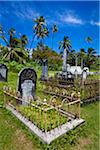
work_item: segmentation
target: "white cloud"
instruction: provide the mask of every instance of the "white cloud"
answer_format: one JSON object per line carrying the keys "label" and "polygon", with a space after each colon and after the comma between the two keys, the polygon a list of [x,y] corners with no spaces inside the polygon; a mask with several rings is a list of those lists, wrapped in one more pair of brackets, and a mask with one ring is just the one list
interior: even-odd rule
{"label": "white cloud", "polygon": [[17,17],[25,19],[32,19],[37,17],[41,15],[40,14],[31,8],[26,8],[24,9],[16,10],[14,13]]}
{"label": "white cloud", "polygon": [[93,25],[100,26],[100,21],[98,22],[91,20],[90,24]]}
{"label": "white cloud", "polygon": [[74,24],[79,25],[85,24],[84,23],[84,21],[80,18],[78,17],[80,16],[76,15],[73,11],[68,11],[62,14],[59,14],[60,20],[65,23],[68,24],[76,25]]}

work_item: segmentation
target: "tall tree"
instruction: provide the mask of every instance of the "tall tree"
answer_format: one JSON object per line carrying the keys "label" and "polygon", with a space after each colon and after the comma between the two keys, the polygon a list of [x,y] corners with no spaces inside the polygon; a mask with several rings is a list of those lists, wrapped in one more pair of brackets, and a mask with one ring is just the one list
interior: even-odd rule
{"label": "tall tree", "polygon": [[62,71],[65,72],[67,71],[67,60],[68,54],[71,48],[71,41],[70,41],[68,36],[64,36],[64,37],[63,41],[59,42],[59,49],[63,50],[63,64]]}
{"label": "tall tree", "polygon": [[27,46],[28,42],[28,38],[25,34],[21,36],[21,44],[22,48],[25,48]]}
{"label": "tall tree", "polygon": [[54,35],[57,31],[58,33],[58,29],[56,24],[55,23],[52,29],[52,51],[53,49],[53,45]]}
{"label": "tall tree", "polygon": [[31,45],[30,46],[30,50],[31,48],[35,37],[37,37],[37,39],[40,39],[41,43],[43,43],[43,39],[47,36],[48,36],[49,32],[47,26],[46,25],[45,18],[42,16],[40,16],[40,17],[35,20],[34,19],[35,25],[33,27],[34,35],[32,39]]}
{"label": "tall tree", "polygon": [[6,60],[5,59],[9,61],[10,59],[11,61],[14,60],[24,63],[26,58],[27,58],[27,52],[25,50],[26,45],[28,40],[27,39],[26,35],[24,35],[20,38],[16,38],[15,35],[16,32],[14,28],[11,28],[8,33],[9,37],[9,39],[6,39],[2,26],[0,26],[0,38],[2,38],[6,44],[8,46],[6,47],[2,47],[1,51],[2,55],[2,59]]}
{"label": "tall tree", "polygon": [[9,29],[8,33],[10,37],[9,42],[9,47],[13,47],[13,38],[16,33],[15,29],[14,28],[10,28],[10,31]]}
{"label": "tall tree", "polygon": [[5,42],[7,46],[9,46],[9,42],[7,40],[5,36],[5,33],[3,29],[2,25],[0,25],[0,38]]}
{"label": "tall tree", "polygon": [[87,57],[87,66],[90,68],[94,61],[96,52],[95,49],[91,48],[88,48]]}

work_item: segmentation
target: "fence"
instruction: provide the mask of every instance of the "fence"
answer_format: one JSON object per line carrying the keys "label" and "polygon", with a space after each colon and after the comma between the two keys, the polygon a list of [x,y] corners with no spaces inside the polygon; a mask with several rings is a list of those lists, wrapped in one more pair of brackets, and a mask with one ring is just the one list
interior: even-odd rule
{"label": "fence", "polygon": [[81,94],[81,100],[83,103],[90,102],[94,101],[95,100],[99,99],[99,80],[92,80],[88,79],[84,81],[82,81],[79,79],[80,80],[75,80],[74,83],[74,85],[71,84],[65,85],[58,84],[58,82],[49,82],[51,81],[45,82],[45,83],[43,87],[43,92],[49,94],[59,96],[63,98],[65,98],[69,96],[71,97],[71,93],[74,93],[75,96],[75,94],[77,95],[78,90]]}
{"label": "fence", "polygon": [[21,114],[26,118],[29,120],[36,126],[44,132],[46,132],[50,131],[55,128],[60,127],[71,119],[80,118],[80,96],[79,92],[77,96],[75,96],[75,93],[74,93],[70,96],[63,98],[63,99],[56,96],[52,96],[49,100],[50,101],[46,101],[46,99],[43,100],[39,97],[38,96],[33,99],[31,97],[26,101],[25,101],[21,98],[20,93],[13,90],[9,87],[5,87],[3,88],[4,94],[4,98],[5,106],[8,106],[12,108]]}

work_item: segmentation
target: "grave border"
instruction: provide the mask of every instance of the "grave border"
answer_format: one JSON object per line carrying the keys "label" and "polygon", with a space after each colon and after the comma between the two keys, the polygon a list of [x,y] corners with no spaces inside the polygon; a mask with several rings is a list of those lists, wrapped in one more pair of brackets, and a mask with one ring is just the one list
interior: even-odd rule
{"label": "grave border", "polygon": [[49,144],[54,140],[63,135],[69,131],[75,128],[80,125],[81,125],[86,121],[80,118],[79,120],[78,118],[76,119],[74,119],[70,122],[68,122],[56,128],[51,130],[52,131],[44,132],[41,130],[30,121],[21,114],[16,110],[10,106],[8,105],[6,105],[6,109],[10,111],[11,111],[11,113],[19,119],[23,124],[29,128],[31,132],[35,134],[44,142],[48,144]]}

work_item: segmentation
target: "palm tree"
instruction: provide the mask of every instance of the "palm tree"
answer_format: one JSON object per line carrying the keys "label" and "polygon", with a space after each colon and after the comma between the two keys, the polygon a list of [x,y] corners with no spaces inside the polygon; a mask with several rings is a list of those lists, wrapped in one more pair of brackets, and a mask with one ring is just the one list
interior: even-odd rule
{"label": "palm tree", "polygon": [[56,24],[55,23],[52,29],[52,51],[53,49],[53,45],[54,35],[57,31],[58,33],[58,29]]}
{"label": "palm tree", "polygon": [[83,70],[83,62],[85,58],[85,55],[86,53],[84,48],[81,48],[79,53],[81,61],[81,67]]}
{"label": "palm tree", "polygon": [[88,48],[87,57],[87,66],[90,68],[91,65],[93,64],[96,52],[95,49],[91,48]]}
{"label": "palm tree", "polygon": [[9,43],[6,38],[5,35],[5,31],[4,33],[3,28],[1,24],[0,27],[0,38],[3,39],[3,40],[6,44],[8,47]]}
{"label": "palm tree", "polygon": [[24,63],[26,58],[27,58],[27,51],[26,53],[25,49],[27,42],[27,37],[24,35],[19,39],[15,37],[14,36],[16,32],[14,28],[11,28],[8,33],[10,37],[9,36],[9,40],[6,39],[2,26],[0,26],[0,36],[4,41],[6,43],[7,47],[6,46],[1,48],[0,55],[2,55],[2,59],[5,60],[9,60],[7,61],[12,60],[10,61],[15,60],[21,62],[19,63]]}
{"label": "palm tree", "polygon": [[23,35],[22,35],[20,39],[21,39],[21,44],[22,48],[25,48],[28,43],[28,38],[25,34]]}
{"label": "palm tree", "polygon": [[86,42],[91,43],[93,41],[91,37],[89,36],[86,38]]}
{"label": "palm tree", "polygon": [[47,35],[48,37],[49,32],[47,27],[46,26],[45,18],[42,16],[40,16],[40,17],[35,20],[34,19],[35,24],[33,28],[34,32],[34,37],[33,35],[32,41],[30,46],[30,50],[31,48],[35,37],[37,36],[38,37],[36,38],[41,40],[42,43],[44,41],[42,41]]}
{"label": "palm tree", "polygon": [[67,57],[69,52],[71,48],[71,41],[70,41],[68,36],[65,36],[63,40],[63,41],[60,42],[59,45],[60,43],[59,49],[63,50],[63,64],[62,71],[65,72],[67,71]]}
{"label": "palm tree", "polygon": [[8,31],[9,37],[10,35],[9,46],[12,47],[13,47],[13,38],[16,33],[15,29],[13,28],[12,28]]}

